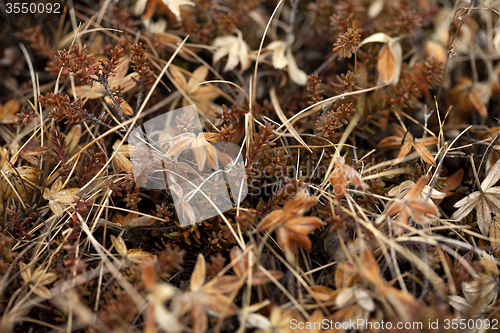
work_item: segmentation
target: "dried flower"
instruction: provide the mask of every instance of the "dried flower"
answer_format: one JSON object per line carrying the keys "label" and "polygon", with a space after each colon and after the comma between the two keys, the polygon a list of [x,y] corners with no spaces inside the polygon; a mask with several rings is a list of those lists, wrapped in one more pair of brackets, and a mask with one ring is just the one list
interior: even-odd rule
{"label": "dried flower", "polygon": [[220,95],[219,91],[213,84],[206,84],[200,85],[201,82],[205,81],[208,74],[208,69],[204,66],[198,67],[190,76],[189,82],[186,79],[180,68],[172,65],[169,68],[175,82],[179,88],[183,93],[182,106],[187,106],[194,103],[197,107],[198,111],[205,113],[210,118],[214,117],[216,113],[220,112],[221,107],[211,102]]}
{"label": "dried flower", "polygon": [[[408,225],[408,221],[410,217],[416,222],[426,225],[431,223],[431,219],[425,215],[427,214],[437,216],[438,212],[437,208],[434,203],[420,199],[423,191],[428,180],[428,176],[422,176],[417,182],[414,187],[407,192],[402,199],[394,199],[388,207],[383,215],[382,215],[377,219],[377,223],[381,223],[388,216],[399,215],[394,219],[402,225]],[[404,229],[399,224],[394,227],[396,233],[400,234],[404,232]]]}
{"label": "dried flower", "polygon": [[226,316],[236,314],[237,307],[228,296],[240,287],[239,279],[233,276],[217,276],[208,282],[205,281],[206,277],[206,267],[204,257],[200,254],[191,277],[190,284],[190,291],[184,293],[174,299],[172,306],[174,312],[182,316],[189,312],[193,326],[193,331],[196,333],[206,332],[208,323],[207,313]]}
{"label": "dried flower", "polygon": [[237,37],[230,35],[214,38],[213,44],[217,49],[213,56],[213,63],[215,64],[226,55],[229,57],[223,70],[224,72],[232,70],[240,63],[241,68],[241,72],[245,71],[250,66],[249,55],[250,49],[247,43],[243,39],[241,31],[236,29]]}
{"label": "dried flower", "polygon": [[25,284],[29,285],[29,288],[38,296],[46,298],[50,298],[51,294],[49,290],[46,286],[52,283],[57,279],[57,275],[52,272],[47,272],[39,265],[32,273],[31,267],[27,267],[26,263],[20,263],[19,266],[22,271],[21,276]]}
{"label": "dried flower", "polygon": [[462,285],[462,290],[465,297],[455,296],[457,295],[449,296],[450,304],[452,306],[456,309],[462,312],[467,312],[471,314],[473,318],[477,318],[488,312],[496,301],[500,290],[498,283],[493,277],[483,274],[477,274],[472,282],[464,282]]}
{"label": "dried flower", "polygon": [[268,230],[276,227],[277,241],[285,252],[286,257],[289,262],[295,262],[296,245],[298,244],[306,250],[310,252],[312,245],[308,235],[317,229],[322,225],[322,221],[316,217],[304,217],[303,214],[315,205],[317,201],[317,197],[309,197],[304,191],[300,191],[293,199],[286,203],[283,209],[276,209],[265,217],[261,222],[257,229],[259,232]]}
{"label": "dried flower", "polygon": [[61,216],[63,213],[63,209],[62,205],[67,205],[76,201],[76,194],[81,190],[78,188],[62,189],[63,184],[61,179],[59,176],[52,185],[51,189],[45,188],[43,193],[43,197],[45,200],[49,200],[49,205],[51,209],[57,216]]}
{"label": "dried flower", "polygon": [[500,178],[500,159],[490,169],[487,176],[481,184],[478,191],[472,193],[454,204],[454,208],[460,208],[452,214],[451,219],[456,220],[460,220],[467,216],[474,208],[477,213],[477,220],[481,233],[486,236],[489,234],[491,221],[491,212],[498,216],[500,213],[500,187],[492,187]]}
{"label": "dried flower", "polygon": [[344,197],[348,182],[349,182],[361,188],[367,188],[368,186],[361,180],[361,176],[355,169],[350,166],[345,164],[345,159],[342,157],[336,157],[334,164],[335,168],[332,173],[330,177],[330,182],[335,195],[335,199],[338,201]]}

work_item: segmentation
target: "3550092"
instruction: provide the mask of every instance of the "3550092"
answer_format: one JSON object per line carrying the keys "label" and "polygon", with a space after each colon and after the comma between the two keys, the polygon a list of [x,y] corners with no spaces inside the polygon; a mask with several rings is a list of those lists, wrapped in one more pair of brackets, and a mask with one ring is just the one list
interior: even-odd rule
{"label": "3550092", "polygon": [[455,330],[459,328],[462,329],[471,329],[469,330],[476,329],[498,329],[499,320],[495,319],[490,320],[488,319],[467,319],[469,320],[463,319],[444,319],[444,329],[451,329]]}
{"label": "3550092", "polygon": [[30,13],[34,14],[35,13],[60,14],[61,7],[60,3],[37,3],[39,4],[33,3],[6,3],[6,10],[7,14],[11,14]]}

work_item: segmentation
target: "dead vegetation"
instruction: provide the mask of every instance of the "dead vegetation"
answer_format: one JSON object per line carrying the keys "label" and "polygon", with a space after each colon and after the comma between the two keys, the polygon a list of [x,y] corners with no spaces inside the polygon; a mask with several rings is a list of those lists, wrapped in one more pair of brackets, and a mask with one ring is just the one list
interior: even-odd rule
{"label": "dead vegetation", "polygon": [[[0,332],[163,332],[395,332],[397,322],[420,323],[406,332],[494,331],[499,324],[500,189],[499,103],[500,1],[374,0],[292,0],[288,1],[174,0],[90,1],[76,2],[57,19],[14,34],[6,20],[1,23],[0,56],[0,225]],[[187,114],[152,132],[154,139],[141,142],[136,135],[169,111],[195,104],[201,123]],[[334,325],[359,320],[372,324],[363,330]],[[204,179],[205,171],[229,167],[223,176]],[[197,192],[187,190],[199,180]],[[213,214],[198,223],[198,215]],[[219,185],[222,178],[237,180]]]}

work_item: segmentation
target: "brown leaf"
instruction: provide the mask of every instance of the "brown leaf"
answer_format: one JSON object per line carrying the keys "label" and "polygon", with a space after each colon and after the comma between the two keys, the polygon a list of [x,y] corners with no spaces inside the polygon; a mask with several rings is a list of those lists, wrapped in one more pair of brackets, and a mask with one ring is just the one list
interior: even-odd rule
{"label": "brown leaf", "polygon": [[276,234],[277,240],[284,251],[288,261],[293,262],[297,244],[307,250],[311,250],[311,242],[308,235],[322,225],[321,220],[315,217],[304,217],[303,214],[318,202],[316,197],[310,197],[302,190],[291,200],[286,203],[283,209],[276,209],[265,217],[261,222],[257,230],[260,231],[265,231],[277,225]]}
{"label": "brown leaf", "polygon": [[[135,113],[133,109],[129,104],[129,103],[124,100],[123,100],[120,105],[122,113],[128,116],[133,116]],[[113,105],[114,102],[113,101],[109,96],[104,96],[104,99],[108,105]]]}
{"label": "brown leaf", "polygon": [[152,256],[152,254],[148,252],[140,250],[141,249],[129,249],[126,256],[127,260],[128,260],[137,264],[139,264],[145,259],[151,258]]}
{"label": "brown leaf", "polygon": [[174,137],[171,141],[171,146],[168,151],[167,151],[165,156],[168,157],[172,157],[177,156],[181,153],[186,149],[191,146],[192,143],[196,138],[195,134],[191,133],[184,133]]}
{"label": "brown leaf", "polygon": [[477,89],[473,88],[472,87],[469,97],[470,101],[480,116],[484,118],[487,117],[488,113],[487,109],[482,100]]}
{"label": "brown leaf", "polygon": [[335,272],[334,278],[335,282],[335,287],[338,289],[347,288],[351,287],[356,284],[361,282],[361,278],[353,266],[344,261],[342,261],[338,266]]}
{"label": "brown leaf", "polygon": [[448,177],[447,178],[445,182],[446,186],[442,191],[447,195],[445,196],[449,196],[453,193],[451,191],[456,189],[457,187],[461,185],[463,179],[464,173],[462,168],[460,168],[459,170],[452,175]]}
{"label": "brown leaf", "polygon": [[199,290],[205,282],[206,270],[205,260],[202,254],[198,254],[197,262],[193,271],[190,281],[190,289],[193,291]]}
{"label": "brown leaf", "polygon": [[393,164],[396,164],[400,162],[404,157],[410,153],[412,146],[413,146],[411,142],[408,141],[408,139],[405,139],[405,141],[401,146],[401,148],[395,161]]}
{"label": "brown leaf", "polygon": [[436,165],[435,159],[434,158],[430,152],[425,146],[424,144],[417,143],[418,139],[414,141],[414,148],[421,158],[425,163],[430,164],[434,166]]}
{"label": "brown leaf", "polygon": [[121,257],[124,258],[127,256],[127,247],[122,237],[120,235],[118,238],[112,235],[110,236],[111,240],[115,248]]}
{"label": "brown leaf", "polygon": [[77,124],[73,125],[71,129],[66,136],[64,140],[66,148],[66,150],[69,154],[73,154],[75,149],[77,146],[80,140],[81,136],[81,125]]}
{"label": "brown leaf", "polygon": [[20,102],[16,99],[12,99],[8,101],[3,105],[0,104],[0,123],[7,124],[11,124],[16,122],[16,113],[19,111],[20,107]]}
{"label": "brown leaf", "polygon": [[[271,280],[268,276],[268,275],[261,271],[257,272],[252,275],[252,280],[251,284],[254,286],[261,285],[266,283],[271,282]],[[283,273],[279,271],[275,270],[268,270],[267,273],[274,277],[277,281],[283,277]]]}
{"label": "brown leaf", "polygon": [[388,43],[381,48],[379,55],[379,59],[377,65],[380,77],[384,83],[389,83],[394,77],[396,73],[396,60],[394,54]]}
{"label": "brown leaf", "polygon": [[490,240],[492,248],[497,252],[498,252],[500,245],[500,217],[496,216],[494,216],[490,228]]}
{"label": "brown leaf", "polygon": [[21,157],[23,158],[30,163],[36,165],[38,165],[39,161],[37,157],[40,157],[46,154],[48,150],[46,147],[37,146],[27,149],[27,145],[20,153]]}
{"label": "brown leaf", "polygon": [[[128,173],[132,173],[132,166],[130,160],[126,157],[129,156],[128,149],[128,145],[123,144],[120,148],[116,153],[114,156],[112,161],[114,166],[117,171],[122,171],[122,170]],[[116,151],[121,141],[117,140],[114,144],[112,149]]]}
{"label": "brown leaf", "polygon": [[45,188],[43,194],[43,198],[49,201],[49,205],[52,211],[58,216],[62,215],[63,212],[62,205],[66,205],[71,203],[75,201],[77,193],[81,190],[78,188],[73,188],[62,190],[62,181],[59,176],[56,181],[52,185],[51,189]]}
{"label": "brown leaf", "polygon": [[447,52],[443,46],[439,43],[435,41],[429,40],[427,42],[426,40],[424,47],[426,54],[428,58],[433,58],[438,61],[442,63],[446,63],[447,57],[448,57]]}

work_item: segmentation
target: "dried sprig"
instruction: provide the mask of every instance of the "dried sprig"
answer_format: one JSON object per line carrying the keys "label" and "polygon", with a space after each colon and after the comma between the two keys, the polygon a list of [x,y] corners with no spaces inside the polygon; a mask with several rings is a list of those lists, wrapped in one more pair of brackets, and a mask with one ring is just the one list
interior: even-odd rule
{"label": "dried sprig", "polygon": [[430,152],[426,147],[427,146],[436,144],[438,142],[437,138],[432,136],[430,137],[414,139],[413,135],[408,131],[405,132],[401,126],[394,124],[393,126],[395,131],[397,135],[384,138],[380,143],[380,146],[386,148],[391,148],[400,147],[400,150],[396,159],[393,165],[399,163],[405,156],[409,154],[412,148],[417,152],[422,160],[426,163],[430,164],[434,166],[436,165],[435,159]]}
{"label": "dried sprig", "polygon": [[333,51],[339,54],[340,57],[347,58],[351,58],[352,55],[355,54],[358,48],[361,41],[361,35],[357,29],[349,28],[344,34],[339,35],[338,39],[334,45]]}

